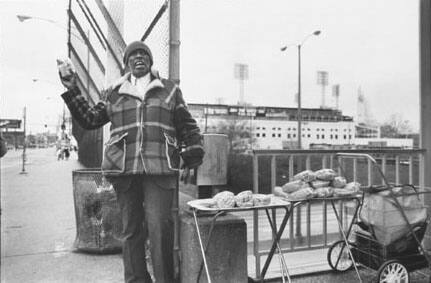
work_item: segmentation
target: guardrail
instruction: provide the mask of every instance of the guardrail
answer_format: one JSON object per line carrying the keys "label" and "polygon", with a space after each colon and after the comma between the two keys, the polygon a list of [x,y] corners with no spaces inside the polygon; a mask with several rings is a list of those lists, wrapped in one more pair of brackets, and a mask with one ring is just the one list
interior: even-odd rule
{"label": "guardrail", "polygon": [[[424,186],[424,157],[425,149],[402,149],[398,150],[390,149],[374,149],[370,150],[253,150],[253,193],[259,193],[259,159],[263,157],[270,158],[270,181],[271,191],[277,186],[281,186],[287,179],[281,178],[280,174],[287,175],[290,180],[296,174],[304,170],[317,170],[323,168],[332,168],[340,174],[345,176],[348,181],[355,181],[367,186],[381,184],[385,182],[375,170],[371,161],[353,157],[346,158],[336,157],[337,153],[369,154],[376,160],[388,182],[397,184],[406,183]],[[339,237],[338,226],[330,225],[335,219],[333,213],[329,213],[326,201],[320,202],[308,202],[304,205],[298,207],[292,213],[289,224],[281,239],[283,253],[303,251],[328,247],[330,242]],[[262,228],[257,210],[253,216],[253,252],[255,259],[256,278],[261,267],[261,257],[267,255],[268,251],[264,246],[265,239],[260,239]],[[348,223],[349,211],[349,203],[339,202],[338,209],[344,225]],[[280,217],[274,211],[272,217],[275,224]],[[313,221],[322,223],[313,225]],[[283,169],[277,170],[279,164]]]}

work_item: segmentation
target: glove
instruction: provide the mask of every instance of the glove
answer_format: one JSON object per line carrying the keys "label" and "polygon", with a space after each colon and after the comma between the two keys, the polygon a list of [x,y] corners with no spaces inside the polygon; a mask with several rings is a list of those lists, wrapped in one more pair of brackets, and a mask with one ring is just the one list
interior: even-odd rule
{"label": "glove", "polygon": [[62,85],[69,90],[73,89],[77,87],[77,82],[76,73],[74,73],[71,75],[66,77],[62,77],[60,73],[59,74]]}
{"label": "glove", "polygon": [[184,162],[186,167],[192,168],[196,168],[200,165],[201,165],[203,160],[204,152],[203,148],[199,146],[200,147],[195,147],[191,149],[187,150],[181,152],[180,155]]}

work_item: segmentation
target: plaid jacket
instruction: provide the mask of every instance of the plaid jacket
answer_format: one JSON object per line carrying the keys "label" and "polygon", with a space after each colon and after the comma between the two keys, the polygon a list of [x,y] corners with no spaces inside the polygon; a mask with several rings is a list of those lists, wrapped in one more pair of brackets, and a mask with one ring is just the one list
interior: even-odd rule
{"label": "plaid jacket", "polygon": [[[188,110],[179,87],[170,81],[152,76],[152,80],[147,87],[144,98],[137,94],[137,89],[129,82],[130,72],[124,76],[112,87],[105,91],[106,100],[90,108],[88,103],[77,88],[65,92],[62,96],[72,115],[84,129],[96,129],[111,121],[110,132],[110,138],[105,147],[102,168],[103,173],[108,176],[141,174],[145,173],[149,175],[173,175],[178,169],[181,155],[186,166],[192,168],[201,164],[204,153],[200,131],[195,121]],[[183,145],[184,149],[180,154],[178,150],[178,144]]]}

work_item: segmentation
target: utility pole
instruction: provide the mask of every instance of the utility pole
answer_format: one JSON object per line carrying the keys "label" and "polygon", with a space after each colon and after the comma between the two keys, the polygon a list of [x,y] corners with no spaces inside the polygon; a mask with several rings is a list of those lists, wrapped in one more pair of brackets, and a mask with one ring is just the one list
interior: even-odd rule
{"label": "utility pole", "polygon": [[24,123],[23,128],[24,140],[23,144],[22,161],[22,172],[21,170],[20,174],[27,174],[27,172],[25,170],[26,152],[26,107],[24,107],[23,113],[23,117]]}
{"label": "utility pole", "polygon": [[206,105],[204,109],[205,121],[205,131],[203,132],[207,133],[207,128],[208,112],[208,105]]}

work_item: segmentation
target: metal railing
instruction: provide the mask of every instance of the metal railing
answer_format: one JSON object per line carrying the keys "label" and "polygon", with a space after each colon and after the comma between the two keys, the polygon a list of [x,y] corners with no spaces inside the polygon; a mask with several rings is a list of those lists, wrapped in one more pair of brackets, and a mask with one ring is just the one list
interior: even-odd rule
{"label": "metal railing", "polygon": [[[424,167],[423,162],[425,149],[390,150],[386,149],[368,150],[254,150],[253,155],[253,192],[257,193],[270,190],[272,192],[275,186],[281,186],[289,180],[296,174],[304,170],[311,170],[315,171],[324,168],[332,168],[349,181],[354,181],[366,186],[385,184],[385,180],[378,173],[370,160],[352,157],[347,158],[337,157],[336,153],[341,153],[368,154],[376,160],[388,182],[399,184],[414,184],[424,187]],[[292,213],[287,227],[281,239],[282,252],[286,253],[326,248],[332,242],[339,239],[340,235],[332,210],[327,210],[327,201],[313,201],[297,207]],[[253,252],[255,259],[255,269],[257,278],[261,267],[261,257],[268,254],[265,236],[265,224],[256,210],[253,216],[252,226]],[[340,201],[337,205],[344,227],[352,217],[349,213],[351,204],[347,202]],[[259,168],[265,158],[270,167],[269,174],[271,176],[263,176]],[[272,216],[275,224],[282,217],[275,212]],[[265,184],[259,180],[269,178],[270,182]]]}

